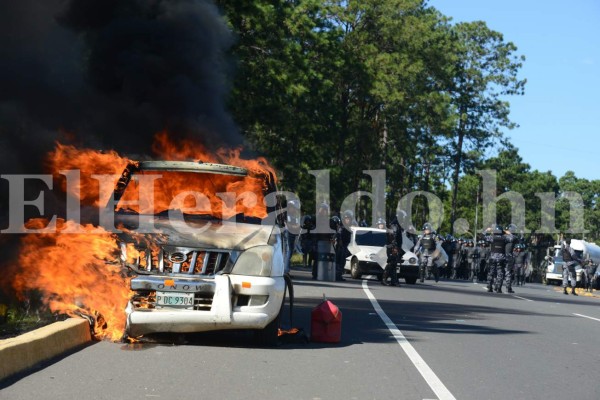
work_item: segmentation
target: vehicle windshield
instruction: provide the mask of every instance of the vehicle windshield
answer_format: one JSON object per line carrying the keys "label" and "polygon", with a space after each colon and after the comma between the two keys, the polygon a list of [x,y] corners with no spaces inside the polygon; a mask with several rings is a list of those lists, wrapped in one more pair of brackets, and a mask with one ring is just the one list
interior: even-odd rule
{"label": "vehicle windshield", "polygon": [[262,179],[248,176],[244,176],[174,170],[162,171],[153,171],[146,170],[135,172],[132,176],[115,206],[116,212],[150,215],[164,215],[171,211],[179,212],[187,216],[216,218],[225,220],[241,215],[247,218],[254,218],[261,219],[267,217],[267,210],[265,205],[263,191],[265,183]]}
{"label": "vehicle windshield", "polygon": [[386,232],[362,231],[356,231],[356,241],[357,245],[368,246],[373,246],[382,247],[386,245],[387,241]]}

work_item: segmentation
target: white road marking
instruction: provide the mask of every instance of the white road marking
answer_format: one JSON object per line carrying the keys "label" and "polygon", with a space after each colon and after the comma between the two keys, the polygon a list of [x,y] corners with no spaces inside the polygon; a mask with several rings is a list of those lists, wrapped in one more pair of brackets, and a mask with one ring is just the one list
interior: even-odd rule
{"label": "white road marking", "polygon": [[593,320],[600,322],[600,319],[584,315],[575,313],[572,314],[578,316],[585,318]]}
{"label": "white road marking", "polygon": [[524,300],[532,302],[535,300],[528,299],[520,296],[514,295],[513,296],[513,297]]}
{"label": "white road marking", "polygon": [[370,301],[373,307],[391,333],[419,372],[433,391],[437,396],[439,400],[457,400],[450,392],[408,341],[400,330],[396,326],[393,322],[385,313],[374,296],[369,290],[367,281],[363,279],[362,284],[363,289]]}

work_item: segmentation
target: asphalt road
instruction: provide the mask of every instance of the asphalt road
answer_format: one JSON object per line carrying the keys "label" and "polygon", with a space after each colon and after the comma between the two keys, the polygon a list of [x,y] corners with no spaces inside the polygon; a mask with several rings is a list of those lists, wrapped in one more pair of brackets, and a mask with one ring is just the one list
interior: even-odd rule
{"label": "asphalt road", "polygon": [[486,293],[484,285],[458,281],[427,281],[423,284],[385,287],[375,280],[348,280],[344,282],[318,282],[310,280],[308,272],[295,270],[296,308],[294,314],[295,326],[310,331],[310,312],[321,300],[324,294],[340,308],[343,314],[341,343],[335,345],[315,343],[287,343],[273,349],[257,348],[247,333],[233,332],[220,334],[157,337],[157,343],[131,344],[98,342],[0,386],[0,399],[212,399],[517,399],[600,399],[600,298],[566,296],[551,287],[532,284],[516,288],[515,295]]}

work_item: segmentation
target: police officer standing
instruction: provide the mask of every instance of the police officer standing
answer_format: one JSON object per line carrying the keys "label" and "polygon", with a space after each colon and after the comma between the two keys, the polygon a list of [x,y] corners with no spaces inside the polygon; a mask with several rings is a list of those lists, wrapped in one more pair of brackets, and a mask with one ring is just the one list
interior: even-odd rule
{"label": "police officer standing", "polygon": [[[385,285],[400,286],[400,285],[397,275],[397,264],[401,262],[401,258],[403,254],[402,245],[402,230],[398,221],[395,217],[386,232],[387,236],[387,242],[386,246],[387,260],[382,279],[382,284]],[[376,227],[380,228],[381,224],[382,220],[385,227],[385,222],[381,218]]]}
{"label": "police officer standing", "polygon": [[354,213],[350,210],[346,210],[342,215],[342,219],[337,229],[336,246],[336,281],[344,281],[343,275],[346,258],[351,254],[348,248],[352,237],[351,226],[357,226],[354,217]]}
{"label": "police officer standing", "polygon": [[490,292],[502,293],[502,283],[504,276],[504,268],[506,260],[506,245],[507,241],[505,235],[501,226],[496,224],[493,228],[489,228],[485,239],[490,243],[490,247],[489,266],[487,280],[488,282],[487,287],[487,291]]}
{"label": "police officer standing", "polygon": [[524,284],[525,276],[525,262],[526,252],[524,251],[525,247],[522,243],[517,243],[513,251],[514,265],[515,278],[517,286],[521,286]]}
{"label": "police officer standing", "polygon": [[459,270],[462,260],[462,248],[463,240],[459,238],[459,239],[454,242],[452,257],[452,272],[451,279],[457,279],[459,274]]}
{"label": "police officer standing", "polygon": [[567,289],[569,277],[571,282],[571,294],[577,296],[576,289],[577,280],[576,279],[576,267],[581,261],[580,257],[574,251],[571,246],[571,239],[569,238],[563,242],[561,247],[562,253],[562,257],[565,264],[563,267],[562,275],[563,281],[563,291],[565,295],[568,295]]}
{"label": "police officer standing", "polygon": [[480,252],[479,247],[474,241],[470,241],[469,244],[468,253],[470,268],[470,280],[477,284],[479,272],[479,266]]}
{"label": "police officer standing", "polygon": [[514,272],[514,266],[513,247],[517,237],[513,235],[517,232],[517,228],[514,224],[510,224],[504,229],[505,249],[505,282],[507,289],[507,293],[515,293],[512,289],[512,285]]}
{"label": "police officer standing", "polygon": [[430,223],[426,223],[423,227],[423,234],[415,246],[415,253],[420,256],[420,266],[419,270],[420,276],[420,282],[423,282],[427,271],[432,271],[436,282],[439,280],[439,272],[437,267],[434,263],[434,254],[437,248],[435,237],[435,233]]}

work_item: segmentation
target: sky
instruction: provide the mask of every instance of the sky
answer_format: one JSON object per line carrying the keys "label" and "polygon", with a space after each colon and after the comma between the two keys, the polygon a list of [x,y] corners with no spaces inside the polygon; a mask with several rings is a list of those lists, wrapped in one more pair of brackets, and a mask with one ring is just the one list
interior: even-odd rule
{"label": "sky", "polygon": [[559,179],[569,170],[574,172],[576,177],[591,180],[600,180],[600,0],[549,0],[545,1],[519,0],[429,0],[428,4],[452,19],[453,23],[481,20],[486,22],[488,27],[503,34],[505,41],[513,42],[518,48],[517,54],[524,54],[526,59],[518,77],[527,79],[524,96],[510,96],[511,119],[520,126],[504,133],[518,149],[523,161],[531,166],[531,170],[550,171]]}

